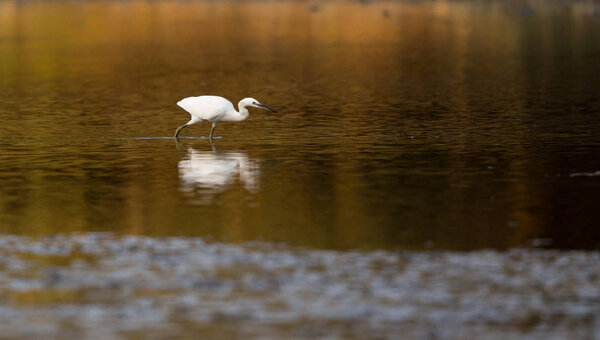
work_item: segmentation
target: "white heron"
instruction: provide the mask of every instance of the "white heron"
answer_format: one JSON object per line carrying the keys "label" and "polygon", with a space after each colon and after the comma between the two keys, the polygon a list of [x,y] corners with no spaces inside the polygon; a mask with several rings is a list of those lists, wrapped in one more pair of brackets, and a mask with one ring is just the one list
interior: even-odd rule
{"label": "white heron", "polygon": [[212,139],[217,122],[227,122],[242,121],[248,118],[249,114],[247,107],[255,107],[265,109],[272,112],[276,111],[260,103],[255,98],[244,98],[238,104],[239,112],[235,110],[233,104],[228,100],[219,96],[203,95],[205,96],[189,97],[185,98],[176,103],[192,116],[189,122],[177,128],[174,138],[178,138],[180,131],[187,126],[204,121],[208,121],[212,122],[212,127],[209,138]]}

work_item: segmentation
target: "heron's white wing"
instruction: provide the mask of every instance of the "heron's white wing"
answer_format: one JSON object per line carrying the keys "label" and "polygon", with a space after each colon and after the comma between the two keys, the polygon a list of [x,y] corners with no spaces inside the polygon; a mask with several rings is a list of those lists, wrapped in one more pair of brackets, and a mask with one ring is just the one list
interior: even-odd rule
{"label": "heron's white wing", "polygon": [[181,100],[176,104],[181,107],[188,112],[189,112],[193,119],[200,120],[206,120],[210,121],[223,115],[232,110],[235,111],[235,110],[231,102],[222,97],[216,96],[200,96],[196,97],[188,97]]}

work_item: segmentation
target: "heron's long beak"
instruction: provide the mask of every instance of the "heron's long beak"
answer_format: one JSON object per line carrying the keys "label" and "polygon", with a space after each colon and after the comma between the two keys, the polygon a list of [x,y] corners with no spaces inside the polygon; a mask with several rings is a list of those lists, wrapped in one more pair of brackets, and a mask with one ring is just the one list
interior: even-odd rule
{"label": "heron's long beak", "polygon": [[258,103],[255,105],[261,108],[265,109],[274,113],[277,113],[277,111],[268,107],[265,105]]}

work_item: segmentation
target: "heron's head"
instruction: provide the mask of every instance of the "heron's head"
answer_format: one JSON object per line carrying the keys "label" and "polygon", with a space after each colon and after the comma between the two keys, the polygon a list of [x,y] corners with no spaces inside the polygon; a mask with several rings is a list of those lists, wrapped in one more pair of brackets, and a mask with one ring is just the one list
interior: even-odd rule
{"label": "heron's head", "polygon": [[267,110],[275,113],[278,112],[270,108],[265,105],[261,104],[258,100],[248,97],[250,98],[245,98],[240,102],[240,106],[248,106],[255,107]]}

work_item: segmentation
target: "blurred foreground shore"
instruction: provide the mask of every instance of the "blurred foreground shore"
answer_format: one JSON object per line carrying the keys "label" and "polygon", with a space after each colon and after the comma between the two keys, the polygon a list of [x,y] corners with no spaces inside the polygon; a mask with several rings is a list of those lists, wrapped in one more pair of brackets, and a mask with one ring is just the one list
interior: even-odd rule
{"label": "blurred foreground shore", "polygon": [[374,252],[315,250],[270,243],[223,244],[207,242],[199,238],[158,238],[104,234],[73,234],[37,238],[3,235],[0,239],[0,339],[27,338],[63,339],[71,336],[97,339],[187,337],[203,334],[203,338],[288,339],[303,338],[354,339],[375,338],[462,339],[466,338],[593,339],[600,331],[600,256],[599,252],[516,249],[507,251],[441,252],[378,251]]}

